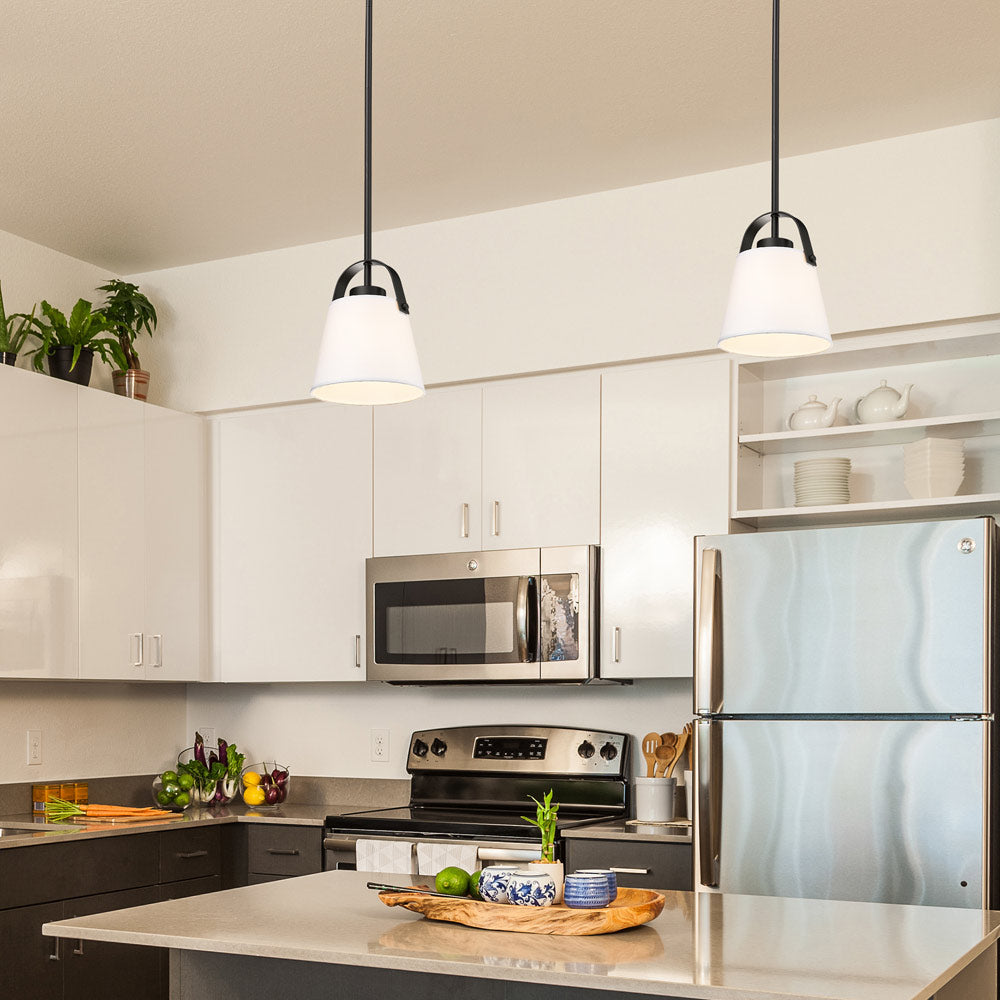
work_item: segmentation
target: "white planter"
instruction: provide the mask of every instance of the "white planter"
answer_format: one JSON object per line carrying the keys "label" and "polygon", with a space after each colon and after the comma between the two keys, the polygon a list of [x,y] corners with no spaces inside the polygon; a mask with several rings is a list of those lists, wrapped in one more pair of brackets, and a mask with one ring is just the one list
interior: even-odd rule
{"label": "white planter", "polygon": [[557,905],[563,901],[564,878],[564,866],[562,862],[557,862],[553,863],[537,861],[530,862],[527,870],[533,871],[540,870],[545,872],[552,876],[555,883],[556,891],[556,896],[554,901]]}

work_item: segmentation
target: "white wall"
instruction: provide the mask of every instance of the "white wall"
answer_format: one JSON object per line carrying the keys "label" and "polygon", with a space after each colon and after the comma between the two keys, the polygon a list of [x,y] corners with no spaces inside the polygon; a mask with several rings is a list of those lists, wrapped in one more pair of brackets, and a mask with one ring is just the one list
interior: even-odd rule
{"label": "white wall", "polygon": [[[678,731],[692,716],[691,681],[673,679],[637,681],[633,686],[567,687],[395,687],[373,682],[362,684],[189,685],[187,732],[214,726],[218,735],[234,741],[255,760],[274,759],[289,766],[294,773],[343,777],[405,778],[405,759],[410,735],[415,729],[482,724],[526,724],[575,726],[633,733],[639,740],[647,732]],[[370,729],[390,729],[390,760],[382,764],[370,761]]]}
{"label": "white wall", "polygon": [[[768,166],[762,164],[381,233],[374,238],[374,255],[394,265],[404,280],[426,382],[438,383],[713,349],[721,325],[733,261],[746,224],[769,207]],[[1000,216],[1000,119],[787,159],[782,164],[782,207],[804,219],[814,240],[832,329],[835,333],[1000,313],[1000,243],[995,236]],[[325,310],[338,272],[361,255],[361,240],[353,238],[132,276],[162,307],[164,321],[144,355],[155,375],[150,398],[181,410],[211,410],[304,398],[309,390]]]}

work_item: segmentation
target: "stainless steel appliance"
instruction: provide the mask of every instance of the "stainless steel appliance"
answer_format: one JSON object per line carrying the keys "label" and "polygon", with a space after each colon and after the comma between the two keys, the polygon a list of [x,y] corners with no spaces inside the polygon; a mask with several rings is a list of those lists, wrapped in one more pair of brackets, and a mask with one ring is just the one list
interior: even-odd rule
{"label": "stainless steel appliance", "polygon": [[411,779],[410,801],[404,806],[328,816],[325,824],[324,855],[326,868],[356,868],[355,845],[357,840],[402,840],[413,843],[475,844],[479,864],[538,859],[540,840],[538,830],[520,818],[535,813],[529,794],[540,800],[551,788],[560,804],[555,844],[558,859],[562,850],[561,832],[571,826],[626,816],[629,803],[629,737],[625,734],[583,729],[515,725],[448,728],[415,732],[411,738],[407,766]]}
{"label": "stainless steel appliance", "polygon": [[993,717],[996,529],[992,518],[877,525],[700,538],[697,542],[696,613],[696,873],[701,887],[739,893],[970,907],[997,906],[997,741]]}
{"label": "stainless steel appliance", "polygon": [[598,678],[598,550],[595,545],[417,556],[371,558],[366,561],[367,624],[367,677],[396,684],[547,681],[584,682]]}

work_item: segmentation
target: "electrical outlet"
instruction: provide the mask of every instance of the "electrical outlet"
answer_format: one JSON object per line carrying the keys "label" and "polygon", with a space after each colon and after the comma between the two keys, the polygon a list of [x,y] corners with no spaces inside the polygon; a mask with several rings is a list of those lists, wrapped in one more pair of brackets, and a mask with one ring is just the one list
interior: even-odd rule
{"label": "electrical outlet", "polygon": [[201,734],[205,745],[207,749],[206,754],[212,749],[217,749],[218,746],[215,727],[213,726],[200,726],[195,728],[195,731]]}
{"label": "electrical outlet", "polygon": [[386,762],[389,758],[389,740],[390,734],[389,730],[382,729],[378,730],[374,729],[370,731],[370,759],[374,762]]}
{"label": "electrical outlet", "polygon": [[29,765],[42,765],[42,732],[39,730],[28,730],[26,734],[27,740],[26,763]]}

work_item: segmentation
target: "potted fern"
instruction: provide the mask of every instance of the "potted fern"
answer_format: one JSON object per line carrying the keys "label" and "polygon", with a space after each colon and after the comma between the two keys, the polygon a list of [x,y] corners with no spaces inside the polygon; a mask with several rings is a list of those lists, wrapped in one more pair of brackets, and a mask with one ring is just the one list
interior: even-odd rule
{"label": "potted fern", "polygon": [[148,396],[149,372],[142,369],[135,347],[135,341],[143,332],[151,336],[157,324],[157,314],[154,306],[135,284],[119,279],[112,279],[98,289],[107,293],[107,300],[98,310],[108,323],[115,337],[110,350],[114,366],[113,377],[115,393],[142,400]]}
{"label": "potted fern", "polygon": [[2,293],[2,287],[0,287],[0,363],[14,365],[28,337],[34,334],[38,322],[34,314],[37,307],[33,307],[31,314],[17,313],[6,314]]}
{"label": "potted fern", "polygon": [[33,367],[38,371],[43,371],[43,360],[48,360],[49,374],[84,386],[89,384],[94,354],[98,354],[107,363],[111,363],[110,350],[115,341],[101,335],[108,331],[109,325],[99,311],[93,309],[90,302],[80,298],[68,318],[44,299],[41,304],[42,316],[36,321],[37,327],[34,335],[40,340],[40,345],[28,354],[33,355]]}
{"label": "potted fern", "polygon": [[521,816],[523,820],[538,828],[541,836],[541,858],[531,862],[533,870],[537,867],[551,875],[555,883],[556,891],[555,903],[560,903],[563,897],[564,875],[564,863],[556,861],[554,844],[555,838],[559,803],[552,804],[553,791],[551,788],[540,801],[532,796],[527,796],[536,804],[536,817]]}

